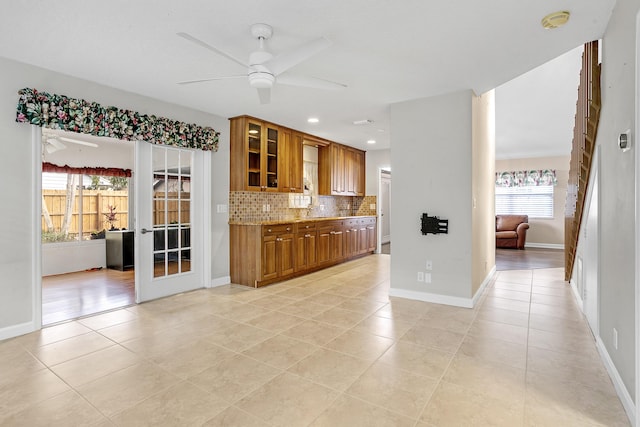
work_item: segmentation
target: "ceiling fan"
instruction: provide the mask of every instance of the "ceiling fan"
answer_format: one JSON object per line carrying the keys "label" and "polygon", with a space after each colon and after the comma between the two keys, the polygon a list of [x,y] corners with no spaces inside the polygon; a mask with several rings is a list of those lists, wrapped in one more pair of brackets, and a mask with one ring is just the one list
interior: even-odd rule
{"label": "ceiling fan", "polygon": [[86,141],[69,138],[54,134],[43,133],[43,144],[46,151],[50,154],[68,148],[64,142],[96,148],[99,146],[94,143]]}
{"label": "ceiling fan", "polygon": [[324,37],[309,41],[291,50],[275,55],[268,51],[265,46],[265,41],[272,37],[273,31],[271,26],[261,23],[251,25],[251,35],[258,40],[258,50],[251,52],[247,62],[241,60],[187,33],[181,32],[177,35],[247,68],[247,74],[230,76],[207,78],[178,82],[178,84],[189,84],[217,80],[240,78],[248,78],[250,86],[257,89],[260,102],[267,105],[270,101],[270,91],[275,83],[290,85],[333,90],[347,88],[344,84],[318,78],[292,75],[285,72],[296,65],[306,60],[331,45],[331,41]]}

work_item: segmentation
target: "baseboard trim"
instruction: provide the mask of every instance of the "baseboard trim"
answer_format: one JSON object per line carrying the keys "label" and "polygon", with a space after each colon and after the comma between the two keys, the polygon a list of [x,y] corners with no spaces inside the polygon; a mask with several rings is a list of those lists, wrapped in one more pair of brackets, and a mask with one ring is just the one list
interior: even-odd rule
{"label": "baseboard trim", "polygon": [[636,425],[635,423],[636,415],[636,411],[634,402],[630,395],[615,366],[603,342],[600,337],[596,337],[596,346],[598,350],[609,375],[613,383],[617,393],[622,403],[626,413],[632,426]]}
{"label": "baseboard trim", "polygon": [[20,324],[14,325],[0,329],[0,340],[4,340],[26,334],[37,330],[33,322],[28,322]]}
{"label": "baseboard trim", "polygon": [[215,278],[210,281],[209,288],[217,287],[229,284],[231,283],[231,279],[230,276],[222,276],[224,277]]}
{"label": "baseboard trim", "polygon": [[539,243],[525,243],[525,248],[532,248],[551,249],[555,249],[564,250],[564,244]]}
{"label": "baseboard trim", "polygon": [[470,298],[466,298],[429,293],[395,288],[391,288],[389,291],[390,296],[422,301],[434,303],[454,306],[468,308],[473,308],[473,300]]}
{"label": "baseboard trim", "polygon": [[483,281],[475,294],[472,299],[472,307],[475,307],[477,305],[478,301],[484,292],[485,288],[486,288],[493,278],[496,272],[496,267],[495,264]]}
{"label": "baseboard trim", "polygon": [[583,314],[584,314],[584,303],[582,298],[577,288],[577,287],[576,283],[572,280],[569,281],[570,285],[574,298],[580,309]]}

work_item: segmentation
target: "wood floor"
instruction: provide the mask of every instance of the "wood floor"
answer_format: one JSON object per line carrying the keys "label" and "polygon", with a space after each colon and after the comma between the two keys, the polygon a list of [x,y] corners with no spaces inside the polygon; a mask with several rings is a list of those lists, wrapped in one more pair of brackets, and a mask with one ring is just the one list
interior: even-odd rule
{"label": "wood floor", "polygon": [[550,268],[560,268],[564,267],[564,250],[532,248],[526,248],[525,250],[511,249],[496,249],[496,271],[515,270]]}
{"label": "wood floor", "polygon": [[123,271],[108,269],[88,271],[42,277],[42,307],[43,325],[48,325],[56,323],[131,305],[135,303],[135,283],[133,270]]}

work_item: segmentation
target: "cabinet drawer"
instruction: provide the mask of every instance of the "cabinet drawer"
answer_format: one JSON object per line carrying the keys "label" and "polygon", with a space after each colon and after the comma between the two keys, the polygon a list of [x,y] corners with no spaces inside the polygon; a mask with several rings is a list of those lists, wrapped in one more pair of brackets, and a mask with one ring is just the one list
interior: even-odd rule
{"label": "cabinet drawer", "polygon": [[317,228],[317,223],[315,222],[304,222],[296,224],[298,233],[299,232],[310,231],[315,231]]}
{"label": "cabinet drawer", "polygon": [[276,235],[290,233],[294,230],[293,224],[280,224],[276,225],[262,225],[262,232],[263,236]]}

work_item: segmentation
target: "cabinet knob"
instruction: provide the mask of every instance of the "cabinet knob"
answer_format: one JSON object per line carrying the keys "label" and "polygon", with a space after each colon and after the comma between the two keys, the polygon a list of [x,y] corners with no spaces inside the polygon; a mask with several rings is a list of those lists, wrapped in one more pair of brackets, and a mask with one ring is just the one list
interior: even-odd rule
{"label": "cabinet knob", "polygon": [[287,226],[286,231],[290,231],[291,230],[289,226],[288,228]]}
{"label": "cabinet knob", "polygon": [[330,234],[336,234],[335,231],[331,231]]}
{"label": "cabinet knob", "polygon": [[276,238],[276,241],[283,241],[283,239],[281,238]]}
{"label": "cabinet knob", "polygon": [[311,237],[311,235],[309,234],[305,234],[304,237],[307,238]]}
{"label": "cabinet knob", "polygon": [[267,229],[267,232],[270,232],[268,233],[272,232],[272,229]]}

